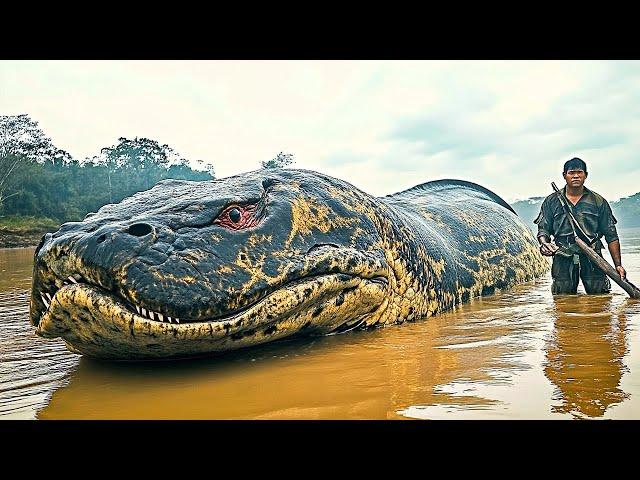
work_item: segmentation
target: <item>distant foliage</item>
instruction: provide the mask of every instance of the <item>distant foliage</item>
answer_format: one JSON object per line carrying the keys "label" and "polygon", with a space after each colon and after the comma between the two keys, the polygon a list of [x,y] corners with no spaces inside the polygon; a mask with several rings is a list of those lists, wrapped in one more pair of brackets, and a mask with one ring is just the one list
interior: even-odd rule
{"label": "distant foliage", "polygon": [[263,161],[261,163],[262,168],[284,168],[295,163],[294,154],[279,152],[275,157],[269,160]]}
{"label": "distant foliage", "polygon": [[38,122],[32,120],[25,114],[14,116],[0,116],[0,157],[4,158],[9,155],[17,156],[34,160],[37,159],[44,161],[59,156],[64,156],[69,157],[67,153],[55,147],[51,141],[38,126]]}
{"label": "distant foliage", "polygon": [[82,219],[88,212],[94,212],[107,203],[115,203],[139,191],[146,190],[161,180],[169,178],[189,180],[210,180],[215,178],[213,168],[201,161],[197,162],[196,170],[190,167],[189,162],[167,145],[148,138],[120,138],[116,144],[102,149],[99,155],[81,161],[74,159],[66,152],[54,146],[51,141],[26,114],[15,117],[0,117],[0,132],[0,175],[5,175],[0,191],[0,216],[45,216],[61,222]]}
{"label": "distant foliage", "polygon": [[625,227],[640,227],[640,192],[628,197],[622,198],[617,202],[612,202],[611,205],[614,215],[618,221],[618,225]]}
{"label": "distant foliage", "polygon": [[[610,205],[615,216],[618,221],[617,228],[625,228],[640,227],[640,192],[628,197],[622,198],[618,201],[611,201]],[[528,227],[535,233],[537,233],[537,225],[533,223],[539,214],[542,202],[545,197],[533,197],[529,199],[517,201],[511,205]]]}
{"label": "distant foliage", "polygon": [[[214,178],[211,174],[203,176],[191,169],[187,160],[183,158],[167,145],[160,145],[157,141],[146,138],[140,138],[128,139],[123,137],[118,139],[118,143],[112,146],[103,148],[98,156],[92,158],[91,162],[104,168],[106,175],[106,182],[108,186],[109,204],[118,201],[134,192],[148,189],[164,178],[195,179],[192,175],[204,179]],[[113,181],[116,175],[118,182]]]}
{"label": "distant foliage", "polygon": [[[215,169],[213,165],[205,162],[202,160],[196,160],[193,162],[196,166],[195,171],[202,172],[206,172],[210,175],[211,179],[215,179]],[[169,168],[170,172],[173,166]],[[169,178],[173,178],[175,177],[171,177]]]}
{"label": "distant foliage", "polygon": [[[68,153],[55,147],[51,141],[39,127],[38,123],[29,118],[26,114],[14,116],[0,116],[0,206],[7,197],[9,186],[23,163],[30,162],[63,161],[71,159]],[[18,194],[14,191],[12,195]]]}
{"label": "distant foliage", "polygon": [[544,197],[533,197],[525,200],[521,200],[511,204],[512,207],[527,226],[535,233],[537,233],[537,225],[532,222],[537,218]]}

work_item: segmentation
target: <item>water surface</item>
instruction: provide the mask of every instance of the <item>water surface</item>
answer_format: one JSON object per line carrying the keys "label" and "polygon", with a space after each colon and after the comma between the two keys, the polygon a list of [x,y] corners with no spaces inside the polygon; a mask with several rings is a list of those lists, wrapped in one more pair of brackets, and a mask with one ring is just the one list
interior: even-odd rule
{"label": "water surface", "polygon": [[[448,313],[428,319],[382,329],[276,343],[206,359],[166,362],[110,363],[91,360],[68,352],[60,339],[49,340],[36,337],[28,321],[28,290],[30,285],[33,249],[0,249],[0,418],[85,419],[504,419],[640,418],[640,301],[631,299],[614,283],[611,295],[551,296],[549,276],[485,298],[479,298]],[[623,261],[630,278],[640,285],[640,229],[621,229]]]}

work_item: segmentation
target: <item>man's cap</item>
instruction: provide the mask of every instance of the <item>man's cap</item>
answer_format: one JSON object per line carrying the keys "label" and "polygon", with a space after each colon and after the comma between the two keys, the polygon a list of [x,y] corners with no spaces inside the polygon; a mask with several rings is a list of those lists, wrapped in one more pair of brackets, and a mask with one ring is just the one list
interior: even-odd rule
{"label": "man's cap", "polygon": [[580,169],[587,173],[587,167],[585,162],[581,159],[577,157],[575,157],[565,162],[563,169],[563,175],[564,173],[565,175],[568,170],[576,169],[576,170]]}

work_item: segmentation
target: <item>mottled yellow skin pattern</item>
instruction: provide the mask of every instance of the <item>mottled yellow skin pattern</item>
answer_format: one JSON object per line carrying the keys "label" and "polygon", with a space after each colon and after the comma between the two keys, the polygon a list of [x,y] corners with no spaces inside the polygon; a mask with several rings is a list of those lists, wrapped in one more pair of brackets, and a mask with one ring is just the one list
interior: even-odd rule
{"label": "mottled yellow skin pattern", "polygon": [[[389,276],[389,287],[384,300],[376,312],[366,319],[364,325],[369,326],[399,323],[429,316],[452,307],[487,290],[493,292],[496,288],[507,289],[513,285],[534,279],[549,270],[548,263],[540,253],[531,232],[514,214],[510,222],[501,224],[490,221],[490,215],[478,216],[467,212],[465,204],[457,205],[454,201],[448,206],[449,212],[453,211],[461,227],[456,232],[458,243],[477,244],[476,251],[460,251],[462,258],[477,263],[478,268],[470,268],[468,261],[455,260],[455,265],[447,265],[443,258],[436,258],[429,253],[416,234],[421,224],[407,224],[387,205],[378,201],[371,201],[360,192],[329,187],[331,196],[354,211],[368,218],[376,226],[381,238],[369,248],[373,251],[382,250],[388,264]],[[455,288],[447,290],[437,287],[445,275],[451,275],[454,266],[468,272],[473,278],[473,285],[462,285],[456,282]],[[444,236],[453,234],[452,225],[443,220],[441,215],[430,211],[427,204],[415,210],[417,214],[437,225]],[[305,226],[296,225],[296,231],[301,232],[309,231],[306,225],[314,223],[321,226],[325,231],[340,222],[332,219],[333,226],[327,220],[327,214],[298,216],[297,220],[304,219]],[[501,247],[485,250],[484,245],[488,236],[499,240]],[[357,244],[357,234],[364,231],[356,226],[351,241],[352,246]],[[519,245],[518,252],[514,254],[508,252],[508,245]],[[490,263],[490,259],[497,259],[497,263]],[[303,209],[310,213],[310,208]]]}

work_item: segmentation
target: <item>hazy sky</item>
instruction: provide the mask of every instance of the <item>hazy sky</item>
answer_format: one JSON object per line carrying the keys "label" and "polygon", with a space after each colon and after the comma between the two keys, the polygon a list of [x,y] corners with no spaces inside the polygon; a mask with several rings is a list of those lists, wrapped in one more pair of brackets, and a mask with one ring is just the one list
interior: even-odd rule
{"label": "hazy sky", "polygon": [[0,61],[0,115],[29,114],[55,143],[78,159],[98,154],[101,148],[117,143],[118,137],[148,137],[169,145],[186,158],[213,163],[218,178],[258,168],[261,162],[282,151],[295,154],[296,167],[315,170],[344,179],[371,194],[386,195],[433,179],[460,178],[480,183],[509,200],[551,193],[550,181],[560,182],[563,162],[576,155],[587,161],[590,175],[587,185],[611,200],[640,192],[640,61],[260,61]]}

